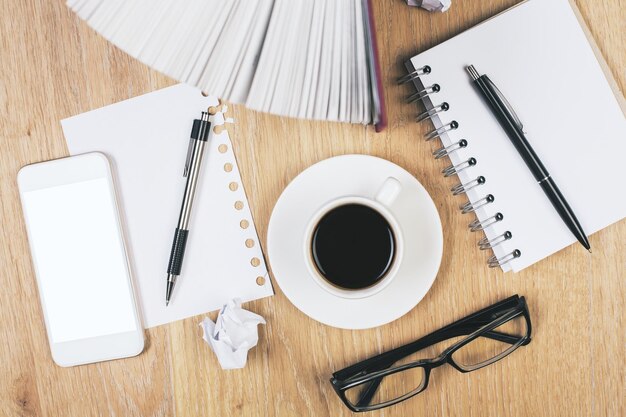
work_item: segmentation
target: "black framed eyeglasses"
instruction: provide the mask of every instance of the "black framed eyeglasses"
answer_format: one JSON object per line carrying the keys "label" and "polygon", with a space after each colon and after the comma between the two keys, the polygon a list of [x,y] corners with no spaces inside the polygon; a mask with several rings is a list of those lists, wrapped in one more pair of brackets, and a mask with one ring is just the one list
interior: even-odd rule
{"label": "black framed eyeglasses", "polygon": [[[447,363],[459,371],[464,373],[476,370],[491,364],[507,356],[521,346],[531,343],[531,322],[525,298],[515,295],[472,314],[413,342],[389,351],[335,372],[330,380],[333,387],[347,407],[356,412],[375,410],[399,403],[420,393],[427,388],[431,370]],[[439,356],[429,359],[419,358],[419,351],[436,344],[447,341],[451,343]]]}

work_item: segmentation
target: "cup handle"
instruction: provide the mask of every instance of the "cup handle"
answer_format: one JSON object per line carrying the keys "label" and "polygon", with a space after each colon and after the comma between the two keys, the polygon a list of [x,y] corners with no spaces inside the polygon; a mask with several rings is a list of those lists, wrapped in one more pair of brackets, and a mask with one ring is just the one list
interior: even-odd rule
{"label": "cup handle", "polygon": [[380,203],[387,207],[393,204],[400,192],[402,187],[400,181],[393,177],[388,177],[380,188],[375,197],[375,200]]}

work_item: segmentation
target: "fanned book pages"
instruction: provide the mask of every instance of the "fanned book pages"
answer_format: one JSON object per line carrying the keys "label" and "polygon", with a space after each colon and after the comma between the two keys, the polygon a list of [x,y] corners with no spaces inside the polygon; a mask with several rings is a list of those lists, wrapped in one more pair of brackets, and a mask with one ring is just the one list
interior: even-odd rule
{"label": "fanned book pages", "polygon": [[126,52],[153,68],[175,79],[197,87],[210,94],[234,103],[243,103],[252,109],[284,116],[375,125],[378,132],[386,126],[386,119],[370,0],[185,0],[68,0],[67,5],[100,34]]}
{"label": "fanned book pages", "polygon": [[228,132],[223,125],[230,120],[220,110],[210,118],[213,127],[209,135],[208,146],[201,168],[191,219],[184,264],[171,303],[166,308],[165,301],[167,265],[186,180],[182,175],[193,121],[209,108],[217,110],[217,97],[205,97],[195,88],[180,84],[62,120],[62,125],[69,151],[73,155],[95,151],[103,152],[111,161],[120,204],[125,222],[126,241],[144,325],[151,327],[218,309],[235,297],[248,301],[272,295],[273,291]]}
{"label": "fanned book pages", "polygon": [[[573,7],[567,0],[529,0],[445,42],[410,59],[406,64],[409,73],[403,80],[414,84],[413,100],[422,101],[418,121],[432,120],[433,130],[426,138],[438,142],[434,152],[436,158],[442,158],[444,176],[458,177],[458,184],[451,192],[466,195],[467,199],[461,210],[467,215],[470,230],[485,236],[477,239],[480,249],[494,250],[488,264],[508,270],[518,271],[575,242],[575,238],[557,213],[493,114],[476,91],[466,70],[467,65],[474,65],[498,86],[521,120],[530,143],[567,200],[588,235],[626,217],[626,199],[623,194],[623,168],[626,151],[626,126],[623,95],[612,84],[611,75],[603,71],[602,59],[598,60]],[[591,256],[580,246],[580,256]]]}

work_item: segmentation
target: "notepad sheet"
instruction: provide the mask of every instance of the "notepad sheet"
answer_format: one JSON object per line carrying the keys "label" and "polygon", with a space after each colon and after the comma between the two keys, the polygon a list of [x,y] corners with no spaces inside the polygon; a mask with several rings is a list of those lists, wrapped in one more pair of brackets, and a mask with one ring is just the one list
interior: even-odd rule
{"label": "notepad sheet", "polygon": [[[186,181],[183,171],[192,123],[210,106],[218,106],[217,97],[204,97],[196,88],[180,84],[72,117],[61,122],[69,150],[72,155],[95,151],[103,152],[111,161],[124,224],[127,245],[135,286],[146,327],[151,327],[218,309],[235,297],[247,301],[272,295],[273,291],[227,129],[218,134],[212,128],[203,160],[190,221],[190,229],[182,271],[169,306],[165,306],[167,266]],[[219,112],[210,118],[213,126],[225,125],[224,114]]]}
{"label": "notepad sheet", "polygon": [[[467,147],[451,155],[452,163],[457,164],[475,156],[478,165],[460,172],[459,179],[464,183],[482,175],[487,183],[468,192],[469,201],[476,201],[489,194],[495,195],[495,201],[477,211],[478,218],[484,220],[501,211],[505,219],[485,230],[487,237],[493,238],[509,230],[514,237],[494,249],[499,259],[517,249],[523,254],[502,269],[518,271],[577,241],[557,213],[485,103],[474,89],[465,68],[472,63],[481,74],[487,74],[509,101],[523,123],[530,143],[569,203],[588,235],[626,217],[626,199],[623,194],[623,167],[626,154],[626,121],[618,102],[570,5],[567,0],[529,0],[411,59],[414,69],[429,65],[433,71],[419,79],[420,87],[440,84],[441,91],[430,96],[426,104],[429,108],[447,101],[451,108],[433,119],[434,126],[440,127],[456,119],[460,127],[441,138],[445,146],[467,138]],[[588,255],[581,245],[580,256]],[[468,224],[474,215],[467,215]]]}

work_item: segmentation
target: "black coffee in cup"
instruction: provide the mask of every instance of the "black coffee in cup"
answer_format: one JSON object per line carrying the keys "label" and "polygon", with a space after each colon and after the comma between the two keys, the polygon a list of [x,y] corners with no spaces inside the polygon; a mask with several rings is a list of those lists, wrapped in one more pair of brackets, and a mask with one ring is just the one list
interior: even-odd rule
{"label": "black coffee in cup", "polygon": [[383,279],[393,264],[395,252],[395,240],[392,228],[384,216],[374,209],[366,205],[352,203],[339,206],[331,210],[323,216],[315,227],[312,235],[311,250],[313,261],[319,272],[330,284],[343,289],[356,290],[371,287]]}

